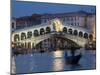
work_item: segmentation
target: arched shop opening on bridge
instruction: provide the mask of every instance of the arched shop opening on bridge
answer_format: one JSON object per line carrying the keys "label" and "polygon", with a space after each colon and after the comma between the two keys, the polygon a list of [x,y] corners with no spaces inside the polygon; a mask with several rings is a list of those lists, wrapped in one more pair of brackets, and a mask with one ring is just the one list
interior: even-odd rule
{"label": "arched shop opening on bridge", "polygon": [[40,31],[40,35],[46,34],[45,33],[45,32],[44,28],[41,28]]}
{"label": "arched shop opening on bridge", "polygon": [[34,33],[33,33],[35,37],[38,36],[39,36],[39,31],[38,30],[34,30]]}
{"label": "arched shop opening on bridge", "polygon": [[32,31],[28,31],[27,34],[27,38],[31,38],[32,36]]}
{"label": "arched shop opening on bridge", "polygon": [[67,28],[65,27],[63,27],[63,32],[66,33],[67,33]]}
{"label": "arched shop opening on bridge", "polygon": [[88,38],[88,34],[86,33],[84,33],[84,38]]}
{"label": "arched shop opening on bridge", "polygon": [[83,37],[83,32],[80,31],[79,33],[79,37]]}
{"label": "arched shop opening on bridge", "polygon": [[25,40],[26,39],[26,35],[23,31],[21,34],[21,40]]}
{"label": "arched shop opening on bridge", "polygon": [[76,30],[75,29],[73,34],[76,36],[78,35],[78,31]]}
{"label": "arched shop opening on bridge", "polygon": [[15,34],[14,37],[14,42],[16,42],[20,40],[20,38],[19,34]]}
{"label": "arched shop opening on bridge", "polygon": [[50,27],[46,27],[46,33],[50,33],[51,32],[51,28]]}
{"label": "arched shop opening on bridge", "polygon": [[72,34],[74,32],[72,31],[74,30],[70,29],[68,30],[69,34]]}

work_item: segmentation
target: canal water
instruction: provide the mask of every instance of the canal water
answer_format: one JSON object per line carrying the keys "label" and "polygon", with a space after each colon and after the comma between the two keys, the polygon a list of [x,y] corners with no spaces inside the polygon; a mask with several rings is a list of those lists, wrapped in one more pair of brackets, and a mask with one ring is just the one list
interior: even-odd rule
{"label": "canal water", "polygon": [[65,58],[64,57],[65,53],[64,49],[62,52],[62,50],[58,50],[56,51],[50,52],[38,53],[30,54],[20,55],[16,56],[15,60],[16,64],[16,72],[17,74],[21,73],[19,74],[24,73],[33,73],[42,72],[46,72],[61,71],[69,71],[80,70],[84,70],[95,69],[96,67],[96,61],[95,57],[96,59],[96,54],[94,50],[84,50],[82,53],[83,56],[82,57],[79,62],[79,64],[75,65],[66,64]]}

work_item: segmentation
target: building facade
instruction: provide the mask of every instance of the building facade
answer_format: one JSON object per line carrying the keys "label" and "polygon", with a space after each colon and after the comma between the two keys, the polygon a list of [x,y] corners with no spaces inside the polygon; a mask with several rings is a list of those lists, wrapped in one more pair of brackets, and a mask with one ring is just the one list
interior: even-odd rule
{"label": "building facade", "polygon": [[[17,18],[12,20],[12,28],[17,29],[21,29],[25,27],[27,27],[43,24],[47,24],[45,23],[50,24],[52,19],[58,18],[62,23],[62,24],[70,26],[80,27],[85,28],[89,30],[91,31],[89,32],[95,32],[94,29],[96,23],[95,19],[96,21],[96,14],[94,13],[89,13],[82,11],[77,11],[79,12],[75,12],[63,13],[49,14],[33,14],[32,16],[28,16]],[[14,23],[14,28],[13,26]]]}

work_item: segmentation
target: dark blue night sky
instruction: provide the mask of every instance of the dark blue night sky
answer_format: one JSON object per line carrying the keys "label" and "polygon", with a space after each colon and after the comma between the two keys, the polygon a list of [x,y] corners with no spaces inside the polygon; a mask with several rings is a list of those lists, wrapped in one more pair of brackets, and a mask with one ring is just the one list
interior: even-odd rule
{"label": "dark blue night sky", "polygon": [[20,1],[22,2],[19,1],[15,2],[17,1],[12,1],[12,16],[14,17],[18,17],[32,15],[32,14],[37,13],[37,14],[40,13],[38,14],[52,13],[58,13],[71,12],[80,11],[93,12],[94,13],[96,9],[96,8],[97,7],[88,5],[86,6],[82,5],[78,5],[66,4],[62,4],[48,3],[34,2],[26,2]]}

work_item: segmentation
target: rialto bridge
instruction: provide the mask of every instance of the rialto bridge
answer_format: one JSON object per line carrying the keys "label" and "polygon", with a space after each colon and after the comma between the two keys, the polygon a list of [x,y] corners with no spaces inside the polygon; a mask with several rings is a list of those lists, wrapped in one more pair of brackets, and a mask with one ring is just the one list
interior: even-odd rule
{"label": "rialto bridge", "polygon": [[56,19],[53,19],[50,24],[46,23],[40,24],[42,25],[38,25],[31,27],[29,27],[13,31],[12,34],[12,43],[16,44],[17,45],[22,45],[26,48],[32,48],[36,46],[36,45],[42,41],[46,40],[45,39],[58,37],[68,39],[72,41],[78,45],[82,47],[84,47],[93,36],[92,35],[89,31],[84,28],[79,27],[75,27],[64,24],[62,26],[62,22],[61,24],[60,20]]}

